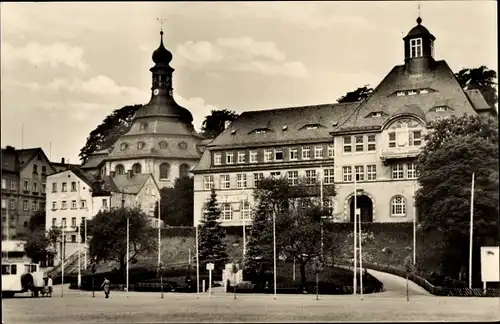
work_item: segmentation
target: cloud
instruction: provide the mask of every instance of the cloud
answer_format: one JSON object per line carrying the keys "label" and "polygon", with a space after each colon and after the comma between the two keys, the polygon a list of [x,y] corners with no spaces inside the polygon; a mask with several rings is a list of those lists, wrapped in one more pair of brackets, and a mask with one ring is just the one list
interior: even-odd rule
{"label": "cloud", "polygon": [[196,69],[203,69],[222,70],[254,72],[271,75],[283,75],[301,79],[309,74],[303,63],[295,61],[287,61],[285,52],[279,50],[274,42],[266,41],[257,41],[250,37],[241,37],[239,38],[219,38],[214,43],[204,40],[195,42],[193,41],[188,41],[177,46],[177,54],[174,59],[180,65]]}
{"label": "cloud", "polygon": [[219,110],[216,106],[206,103],[204,99],[199,97],[193,97],[187,99],[179,95],[174,92],[174,98],[177,103],[181,106],[187,109],[192,113],[193,117],[193,124],[196,130],[199,131],[201,130],[201,125],[207,115],[211,115],[210,114],[212,110]]}
{"label": "cloud", "polygon": [[74,47],[61,43],[57,43],[49,45],[45,45],[35,42],[31,42],[22,47],[15,47],[9,43],[3,42],[1,51],[2,57],[2,63],[12,63],[18,61],[26,61],[33,65],[40,66],[47,65],[54,68],[62,65],[83,71],[87,70],[87,65],[83,59],[83,49],[80,47]]}

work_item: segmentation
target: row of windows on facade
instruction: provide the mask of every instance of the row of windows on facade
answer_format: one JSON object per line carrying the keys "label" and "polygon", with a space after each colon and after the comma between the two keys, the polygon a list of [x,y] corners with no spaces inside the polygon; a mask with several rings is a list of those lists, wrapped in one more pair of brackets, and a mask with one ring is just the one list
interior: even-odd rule
{"label": "row of windows on facade", "polygon": [[[355,166],[342,166],[342,176],[343,182],[353,182],[352,174],[354,169],[357,181],[373,181],[377,179],[377,170],[376,165],[359,165]],[[418,179],[418,174],[415,163],[410,162],[408,163],[396,163],[391,165],[391,179],[395,180],[406,179]]]}
{"label": "row of windows on facade", "polygon": [[[72,217],[71,220],[71,227],[76,227],[83,222],[84,222],[85,218],[86,217],[80,217],[80,221],[81,222],[77,223],[77,217]],[[61,222],[60,226],[63,228],[66,228],[67,226],[67,220],[64,216],[62,219],[61,217]],[[52,218],[52,224],[50,224],[54,227],[58,227],[57,220],[57,218]]]}
{"label": "row of windows on facade", "polygon": [[[8,200],[6,199],[2,199],[1,206],[2,209],[7,209],[7,201],[9,204],[9,209],[11,210],[15,210],[17,204],[16,199],[12,199]],[[42,210],[45,208],[45,202],[43,201],[38,201],[34,200],[33,202],[32,200],[32,211],[38,211],[39,209]],[[29,201],[27,200],[23,200],[22,203],[22,207],[23,211],[29,211]]]}
{"label": "row of windows on facade", "polygon": [[[315,169],[305,170],[305,179],[307,185],[312,185],[317,183],[318,179],[317,173]],[[287,171],[285,175],[290,186],[299,185],[299,171]],[[328,168],[323,170],[323,183],[327,185],[334,183],[334,168]],[[246,173],[238,173],[236,176],[236,180],[237,188],[241,189],[248,188],[247,175]],[[231,189],[231,174],[222,174],[219,176],[220,182],[220,189]],[[213,174],[208,176],[204,176],[204,189],[207,190],[214,188],[214,178]],[[259,181],[265,178],[263,173],[253,173],[253,187],[257,187]],[[277,178],[281,177],[281,171],[275,171],[270,173],[271,178]]]}
{"label": "row of windows on facade", "polygon": [[[87,201],[85,200],[80,200],[80,209],[86,209],[87,207]],[[61,209],[68,209],[68,204],[66,200],[62,200],[61,203]],[[71,203],[71,209],[76,209],[78,208],[77,204],[77,200],[72,200]],[[52,201],[52,210],[58,210],[57,201]],[[102,203],[104,208],[107,208],[107,199],[102,199]]]}
{"label": "row of windows on facade", "polygon": [[[357,176],[357,181],[373,181],[377,180],[377,170],[376,165],[360,165],[356,166],[343,166],[342,170],[343,174],[343,182],[353,182],[352,174],[354,169]],[[403,164],[400,163],[391,165],[391,175],[393,180],[404,179],[413,179],[417,179],[418,176],[415,164],[411,162]],[[321,174],[317,175],[315,168],[310,170],[305,170],[305,176],[306,184],[311,185],[316,184]],[[335,183],[334,168],[323,169],[323,183],[327,185]],[[299,171],[288,171],[283,174],[287,179],[290,186],[298,185],[299,181]],[[247,174],[239,172],[236,176],[236,188],[241,189],[248,188]],[[222,174],[219,176],[220,184],[219,189],[231,189],[231,174]],[[207,190],[214,188],[214,175],[204,176],[204,189]],[[264,173],[253,173],[253,187],[258,187],[258,182],[264,178]],[[275,171],[270,173],[271,178],[277,178],[282,176],[280,171]]]}
{"label": "row of windows on facade", "polygon": [[[68,183],[66,182],[62,182],[61,185],[61,192],[68,192]],[[73,181],[72,183],[71,181],[71,192],[77,192],[77,182]],[[52,185],[52,192],[57,192],[58,190],[58,184],[57,182],[53,182]]]}
{"label": "row of windows on facade", "polygon": [[[171,175],[171,166],[167,163],[163,163],[159,165],[159,179],[169,179]],[[180,178],[189,176],[190,172],[190,166],[186,164],[181,164],[179,168],[179,174]],[[138,163],[133,164],[131,169],[134,174],[138,174],[142,173],[142,164]],[[115,165],[115,170],[116,174],[121,175],[125,174],[125,167],[121,164]]]}
{"label": "row of windows on facade", "polygon": [[[38,166],[37,164],[33,164],[32,169],[32,173],[37,174],[38,174]],[[42,175],[46,175],[47,173],[47,167],[44,165],[42,165],[41,168],[41,173]]]}
{"label": "row of windows on facade", "polygon": [[[146,148],[146,143],[142,141],[138,141],[136,145],[137,150],[142,150]],[[186,142],[181,142],[177,144],[178,148],[182,150],[186,150],[188,146]],[[167,149],[168,147],[168,143],[165,141],[161,141],[158,145],[160,149]],[[127,143],[121,143],[120,148],[121,151],[124,151],[128,149],[129,148],[129,144]]]}
{"label": "row of windows on facade", "polygon": [[[284,161],[284,149],[280,148],[278,149],[264,149],[263,162]],[[324,159],[324,153],[323,146],[314,146],[314,159]],[[302,160],[307,160],[311,159],[311,147],[302,147],[301,150]],[[288,160],[299,160],[298,148],[289,148],[288,153],[289,151]],[[225,152],[225,164],[235,164],[235,152]],[[239,151],[237,154],[237,163],[247,163],[247,157],[246,159],[247,152]],[[258,163],[258,151],[249,151],[249,163]],[[214,153],[214,165],[222,165],[222,153]],[[328,145],[327,152],[327,158],[334,158],[334,149],[333,145]]]}
{"label": "row of windows on facade", "polygon": [[[233,204],[229,203],[223,203],[219,204],[221,212],[220,219],[224,221],[229,221],[234,220],[234,212],[240,212],[240,219],[245,220],[251,220],[254,214],[254,210],[250,206],[249,202],[243,202],[238,204],[239,206],[239,210],[233,208]],[[398,195],[391,198],[390,202],[391,208],[391,217],[406,217],[407,207],[406,199],[399,195]],[[334,201],[331,197],[327,197],[324,202],[324,206],[327,211],[328,209],[328,216],[332,217],[334,215],[335,205]],[[207,213],[206,210],[202,210],[203,215]]]}
{"label": "row of windows on facade", "polygon": [[[359,135],[343,136],[343,153],[360,152],[376,152],[376,134],[368,134],[366,135]],[[422,130],[414,130],[406,133],[389,132],[389,148],[395,148],[398,136],[408,136],[408,146],[415,146],[417,147],[422,145]],[[300,149],[301,160],[321,159],[325,158],[323,146],[315,146],[312,150],[310,146],[305,146]],[[276,149],[264,149],[263,162],[280,162],[285,160],[284,149],[281,147]],[[243,163],[247,163],[247,152],[240,151],[235,154],[234,152],[225,152],[225,164]],[[299,160],[299,149],[295,147],[288,149],[288,160],[293,161]],[[249,163],[259,163],[258,151],[249,151]],[[335,151],[333,143],[327,146],[327,158],[334,158]],[[214,153],[214,165],[222,165],[222,153]]]}
{"label": "row of windows on facade", "polygon": [[[30,191],[36,193],[45,193],[46,188],[46,184],[45,183],[41,183],[39,188],[39,184],[38,181],[33,180],[32,183],[30,180],[23,180],[23,191],[28,192],[26,191]],[[8,187],[7,183],[10,182],[10,187],[9,185],[10,190],[17,190],[17,180],[11,179],[8,182],[7,179],[2,179],[2,190],[6,190]],[[30,187],[30,182],[31,182],[31,186]]]}

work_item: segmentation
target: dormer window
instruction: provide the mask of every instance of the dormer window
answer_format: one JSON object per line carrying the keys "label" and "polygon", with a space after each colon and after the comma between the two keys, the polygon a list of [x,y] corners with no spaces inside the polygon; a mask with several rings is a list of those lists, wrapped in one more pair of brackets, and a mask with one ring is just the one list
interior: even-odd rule
{"label": "dormer window", "polygon": [[380,112],[373,112],[372,115],[373,118],[378,118],[382,116],[382,113]]}
{"label": "dormer window", "polygon": [[429,92],[428,89],[420,89],[419,92],[421,94],[425,94]]}
{"label": "dormer window", "polygon": [[263,134],[267,133],[267,130],[265,129],[256,129],[255,132],[257,134]]}
{"label": "dormer window", "polygon": [[307,128],[307,130],[313,130],[318,128],[318,126],[316,125],[309,125],[305,128]]}
{"label": "dormer window", "polygon": [[411,90],[409,92],[408,90],[408,95],[416,95],[417,93],[417,91]]}
{"label": "dormer window", "polygon": [[145,144],[145,143],[141,141],[142,142],[138,142],[137,144],[137,148],[138,150],[142,150],[144,148]]}
{"label": "dormer window", "polygon": [[431,57],[435,58],[434,57],[434,49],[433,40],[430,40],[429,43],[431,53]]}
{"label": "dormer window", "polygon": [[403,91],[399,91],[395,94],[398,96],[404,96],[407,94]]}
{"label": "dormer window", "polygon": [[282,127],[282,130],[285,131],[288,129],[288,126],[286,125]]}
{"label": "dormer window", "polygon": [[141,123],[140,126],[140,130],[142,131],[147,130],[148,126],[148,124],[146,123]]}
{"label": "dormer window", "polygon": [[308,130],[315,130],[321,127],[323,127],[322,125],[318,124],[308,124],[303,127],[304,128]]}
{"label": "dormer window", "polygon": [[447,107],[445,106],[440,106],[435,108],[435,112],[443,112],[447,111]]}
{"label": "dormer window", "polygon": [[422,45],[422,38],[417,38],[415,39],[411,39],[410,42],[410,58],[416,58],[421,57],[423,56]]}
{"label": "dormer window", "polygon": [[128,144],[126,143],[122,143],[120,147],[122,151],[124,151],[128,148]]}

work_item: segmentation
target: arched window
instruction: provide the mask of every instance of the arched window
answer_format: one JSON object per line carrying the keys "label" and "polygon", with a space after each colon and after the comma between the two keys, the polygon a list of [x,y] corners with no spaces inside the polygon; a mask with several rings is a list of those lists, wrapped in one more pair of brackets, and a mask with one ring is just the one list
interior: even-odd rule
{"label": "arched window", "polygon": [[159,142],[159,145],[160,149],[166,149],[168,147],[168,143],[166,141],[163,141]]}
{"label": "arched window", "polygon": [[406,202],[403,196],[396,196],[392,198],[391,203],[391,216],[400,217],[406,216]]}
{"label": "arched window", "polygon": [[163,163],[159,166],[160,176],[160,180],[165,180],[169,178],[170,174],[170,165],[167,163]]}
{"label": "arched window", "polygon": [[145,143],[141,141],[137,143],[137,148],[138,150],[142,150],[145,146]]}
{"label": "arched window", "polygon": [[222,220],[232,220],[233,216],[233,213],[231,204],[225,203],[223,204],[222,205],[221,212],[221,216]]}
{"label": "arched window", "polygon": [[135,163],[132,167],[133,173],[136,174],[140,174],[142,171],[142,167],[140,163]]}
{"label": "arched window", "polygon": [[180,178],[187,177],[191,176],[190,175],[190,169],[189,165],[186,164],[182,164],[180,167],[180,173],[179,171],[180,177]]}
{"label": "arched window", "polygon": [[123,165],[119,164],[117,166],[116,164],[115,170],[116,174],[121,175],[125,174],[125,169]]}

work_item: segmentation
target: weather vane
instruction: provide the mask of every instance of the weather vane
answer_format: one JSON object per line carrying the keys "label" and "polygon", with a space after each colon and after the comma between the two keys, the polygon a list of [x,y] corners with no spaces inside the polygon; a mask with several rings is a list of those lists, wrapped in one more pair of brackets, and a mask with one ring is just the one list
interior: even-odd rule
{"label": "weather vane", "polygon": [[418,1],[418,17],[421,17],[421,12],[420,1]]}
{"label": "weather vane", "polygon": [[160,24],[161,28],[161,31],[163,31],[163,23],[165,22],[165,18],[164,20],[161,16],[160,18],[157,18],[157,20]]}

